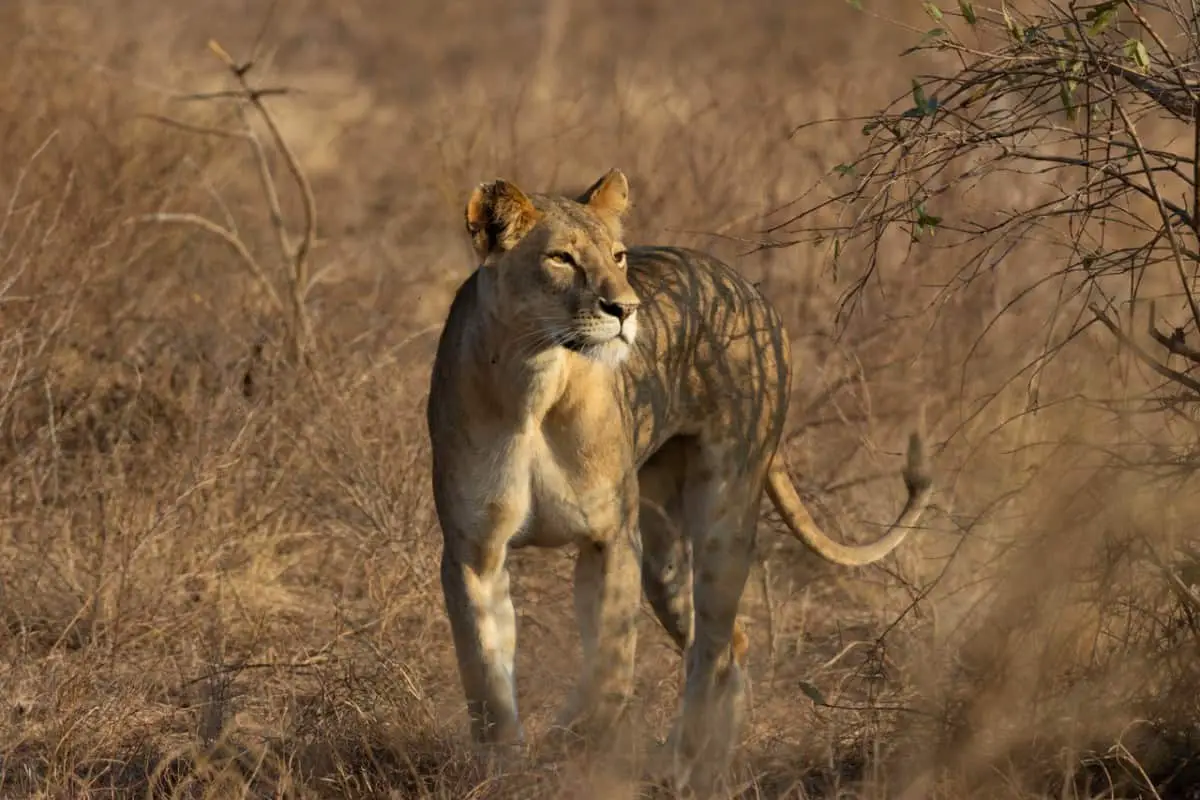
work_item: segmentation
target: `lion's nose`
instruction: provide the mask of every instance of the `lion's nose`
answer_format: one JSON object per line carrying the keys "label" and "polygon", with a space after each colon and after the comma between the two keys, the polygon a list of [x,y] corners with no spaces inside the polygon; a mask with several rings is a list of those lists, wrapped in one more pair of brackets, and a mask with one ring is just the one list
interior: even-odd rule
{"label": "lion's nose", "polygon": [[633,302],[617,302],[600,298],[599,303],[599,307],[601,311],[614,317],[623,322],[637,310],[639,303]]}

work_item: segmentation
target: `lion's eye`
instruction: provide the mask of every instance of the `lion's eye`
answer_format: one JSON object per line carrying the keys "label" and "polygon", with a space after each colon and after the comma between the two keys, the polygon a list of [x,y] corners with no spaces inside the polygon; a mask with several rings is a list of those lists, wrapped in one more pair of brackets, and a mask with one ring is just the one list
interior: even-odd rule
{"label": "lion's eye", "polygon": [[623,268],[626,266],[627,256],[627,252],[622,250],[614,253],[614,259],[617,265]]}
{"label": "lion's eye", "polygon": [[577,266],[577,263],[573,255],[565,251],[553,251],[546,254],[546,257],[550,260],[555,261],[567,266]]}

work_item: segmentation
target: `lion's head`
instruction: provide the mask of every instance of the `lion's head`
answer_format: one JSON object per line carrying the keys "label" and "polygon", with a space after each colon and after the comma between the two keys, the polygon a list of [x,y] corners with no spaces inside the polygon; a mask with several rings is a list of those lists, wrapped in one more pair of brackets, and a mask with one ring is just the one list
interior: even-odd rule
{"label": "lion's head", "polygon": [[466,205],[466,225],[484,269],[493,270],[495,294],[491,301],[494,312],[515,321],[522,330],[520,346],[531,354],[551,347],[563,347],[600,362],[616,365],[627,356],[636,336],[639,299],[626,277],[626,252],[622,240],[622,218],[629,204],[628,181],[620,171],[611,170],[576,198],[548,195],[527,195],[510,182],[500,179],[477,186]]}

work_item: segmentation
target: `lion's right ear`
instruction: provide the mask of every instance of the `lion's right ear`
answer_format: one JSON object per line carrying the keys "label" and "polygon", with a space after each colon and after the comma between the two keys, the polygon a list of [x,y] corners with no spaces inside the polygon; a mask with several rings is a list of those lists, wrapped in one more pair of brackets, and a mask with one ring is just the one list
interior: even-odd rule
{"label": "lion's right ear", "polygon": [[595,210],[612,216],[619,219],[626,213],[629,205],[629,185],[626,176],[618,169],[612,168],[581,194],[577,201],[589,206]]}
{"label": "lion's right ear", "polygon": [[501,178],[476,187],[467,203],[465,215],[467,229],[479,259],[486,260],[489,255],[508,250],[515,246],[536,223],[539,215],[531,201],[521,190],[511,183]]}

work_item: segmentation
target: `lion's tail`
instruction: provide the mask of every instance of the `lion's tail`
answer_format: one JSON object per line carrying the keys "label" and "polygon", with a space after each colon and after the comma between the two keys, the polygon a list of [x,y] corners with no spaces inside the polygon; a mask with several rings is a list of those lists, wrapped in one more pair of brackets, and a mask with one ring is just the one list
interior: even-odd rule
{"label": "lion's tail", "polygon": [[858,546],[847,546],[833,540],[820,529],[802,502],[785,468],[777,458],[773,461],[768,475],[767,492],[789,529],[798,539],[815,553],[830,562],[844,566],[863,566],[878,561],[900,545],[910,531],[919,521],[929,504],[932,493],[932,481],[926,470],[923,442],[915,432],[910,436],[906,465],[903,475],[908,492],[907,501],[898,518],[881,538],[870,544]]}

